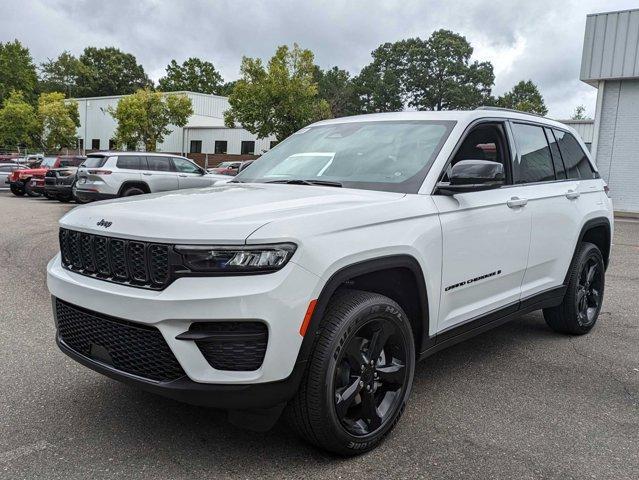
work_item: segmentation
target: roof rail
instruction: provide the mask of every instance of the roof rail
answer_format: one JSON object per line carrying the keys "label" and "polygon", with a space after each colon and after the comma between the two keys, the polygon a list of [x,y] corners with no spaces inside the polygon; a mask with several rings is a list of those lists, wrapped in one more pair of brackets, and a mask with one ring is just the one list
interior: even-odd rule
{"label": "roof rail", "polygon": [[545,118],[544,116],[539,114],[528,112],[522,111],[520,110],[507,108],[494,106],[480,106],[475,108],[475,110],[491,110],[504,111],[523,114],[528,115],[530,115],[538,117]]}

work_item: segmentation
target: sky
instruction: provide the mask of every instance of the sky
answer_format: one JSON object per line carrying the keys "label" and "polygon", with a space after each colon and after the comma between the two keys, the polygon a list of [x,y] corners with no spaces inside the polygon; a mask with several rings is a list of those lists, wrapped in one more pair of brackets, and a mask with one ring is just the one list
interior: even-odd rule
{"label": "sky", "polygon": [[238,78],[242,55],[269,59],[278,45],[296,43],[314,52],[316,63],[325,69],[336,65],[356,75],[371,59],[370,53],[380,44],[412,37],[426,38],[435,30],[445,28],[465,36],[474,48],[473,60],[493,62],[496,78],[493,94],[501,94],[519,81],[531,79],[538,85],[549,109],[549,117],[568,118],[579,104],[585,105],[587,114],[594,116],[596,89],[578,80],[586,14],[639,7],[639,0],[420,0],[379,1],[375,0],[269,0],[96,0],[0,0],[0,42],[18,39],[29,48],[36,64],[57,57],[64,49],[78,56],[86,46],[114,46],[135,56],[155,82],[165,73],[166,65],[174,58],[180,63],[189,57],[198,57],[212,62],[227,81]]}

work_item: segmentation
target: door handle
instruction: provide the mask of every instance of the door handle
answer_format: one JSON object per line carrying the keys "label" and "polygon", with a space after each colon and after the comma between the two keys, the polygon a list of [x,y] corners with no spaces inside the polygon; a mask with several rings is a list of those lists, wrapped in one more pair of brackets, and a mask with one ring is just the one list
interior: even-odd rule
{"label": "door handle", "polygon": [[511,208],[516,208],[525,206],[527,204],[528,200],[524,198],[514,197],[511,198],[511,199],[506,202],[508,207]]}
{"label": "door handle", "polygon": [[143,172],[142,174],[146,176],[151,176],[152,174],[148,172]]}
{"label": "door handle", "polygon": [[187,175],[185,174],[179,174],[179,177],[187,177]]}
{"label": "door handle", "polygon": [[570,200],[576,199],[580,197],[580,192],[576,191],[571,189],[565,194],[566,198]]}

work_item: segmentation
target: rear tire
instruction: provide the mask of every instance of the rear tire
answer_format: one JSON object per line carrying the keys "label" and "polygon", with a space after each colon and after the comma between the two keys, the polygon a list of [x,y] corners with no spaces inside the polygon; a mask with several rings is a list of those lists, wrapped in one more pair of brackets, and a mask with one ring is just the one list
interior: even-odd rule
{"label": "rear tire", "polygon": [[286,416],[289,423],[298,434],[316,446],[341,455],[357,455],[372,449],[392,430],[403,413],[412,385],[415,362],[415,348],[411,325],[406,315],[397,303],[383,295],[355,290],[344,290],[335,294],[326,310],[299,391],[287,407]]}
{"label": "rear tire", "polygon": [[574,261],[569,272],[567,290],[562,303],[558,307],[547,308],[543,310],[544,317],[548,325],[557,332],[578,335],[586,334],[594,327],[599,315],[603,301],[605,281],[605,268],[602,254],[597,246],[588,242],[583,242],[580,246]]}
{"label": "rear tire", "polygon": [[39,197],[42,195],[39,193],[35,192],[29,187],[29,183],[27,182],[25,185],[25,193],[30,197]]}
{"label": "rear tire", "polygon": [[121,195],[123,197],[125,197],[137,195],[141,195],[146,193],[145,191],[138,187],[129,187],[125,189],[124,189]]}

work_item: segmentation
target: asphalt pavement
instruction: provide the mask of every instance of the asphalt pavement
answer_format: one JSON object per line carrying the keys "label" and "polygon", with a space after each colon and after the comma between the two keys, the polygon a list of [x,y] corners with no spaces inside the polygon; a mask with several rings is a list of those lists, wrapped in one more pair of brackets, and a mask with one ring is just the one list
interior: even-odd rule
{"label": "asphalt pavement", "polygon": [[597,326],[588,336],[570,337],[557,334],[548,329],[539,311],[439,353],[417,366],[413,392],[401,423],[379,448],[362,456],[345,460],[323,453],[299,440],[283,423],[268,433],[253,433],[228,424],[225,413],[181,404],[120,384],[83,367],[63,355],[55,345],[50,299],[46,286],[45,266],[57,251],[57,219],[74,206],[40,198],[17,198],[7,191],[0,191],[0,479],[80,479],[147,478],[151,479],[248,478],[312,478],[376,479],[380,478],[629,479],[639,479],[639,221],[617,221],[611,265],[608,271],[604,306]]}

